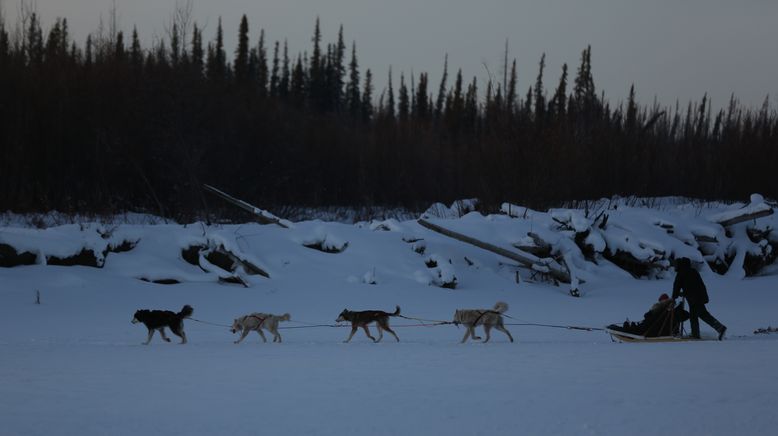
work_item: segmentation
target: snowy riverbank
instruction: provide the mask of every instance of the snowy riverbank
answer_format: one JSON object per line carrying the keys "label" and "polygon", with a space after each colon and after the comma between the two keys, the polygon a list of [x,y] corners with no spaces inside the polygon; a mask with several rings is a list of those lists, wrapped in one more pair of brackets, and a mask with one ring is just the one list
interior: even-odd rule
{"label": "snowy riverbank", "polygon": [[[421,230],[415,222],[387,223],[389,230],[313,221],[296,224],[292,230],[254,225],[207,228],[197,225],[126,225],[113,229],[112,237],[139,241],[131,251],[108,254],[103,267],[36,265],[0,268],[0,434],[16,435],[181,434],[345,434],[364,431],[373,434],[621,434],[654,435],[683,431],[690,435],[770,434],[778,423],[771,406],[778,400],[777,335],[752,335],[753,329],[778,324],[778,276],[742,279],[703,272],[711,296],[710,311],[729,327],[727,340],[660,344],[614,344],[605,333],[510,325],[516,344],[496,331],[490,344],[458,344],[465,331],[454,326],[404,327],[414,321],[391,319],[402,342],[370,343],[361,331],[346,345],[347,328],[282,329],[283,344],[261,343],[254,333],[238,346],[227,328],[186,321],[189,345],[164,344],[157,336],[148,347],[140,345],[147,335],[144,326],[129,324],[134,310],[141,308],[178,310],[184,303],[193,305],[196,319],[222,324],[251,311],[290,312],[294,320],[283,327],[303,326],[302,322],[332,324],[342,308],[391,310],[398,303],[404,315],[449,321],[457,308],[490,307],[499,299],[508,302],[513,323],[527,322],[598,327],[640,317],[662,292],[670,291],[672,274],[657,280],[636,280],[606,264],[587,276],[582,298],[570,298],[566,288],[529,280],[530,272],[520,269],[521,281],[516,284],[516,269],[499,256],[433,233],[424,234],[425,255],[414,252],[420,244],[403,241]],[[207,272],[181,258],[181,249],[206,238],[232,248],[271,276],[243,275],[249,287],[218,282],[219,270]],[[0,228],[3,240],[38,249],[64,252],[83,230],[76,226],[39,232],[41,240],[24,237],[31,229]],[[349,243],[341,253],[327,253],[303,246],[313,241],[336,247]],[[436,279],[453,273],[458,283],[454,290],[436,286]],[[179,278],[180,284],[162,285],[137,279]],[[489,232],[473,225],[471,234],[485,235]],[[440,266],[431,268],[424,263],[434,256]],[[703,336],[712,337],[715,333],[703,323]],[[41,291],[42,305],[35,305],[35,290]]]}

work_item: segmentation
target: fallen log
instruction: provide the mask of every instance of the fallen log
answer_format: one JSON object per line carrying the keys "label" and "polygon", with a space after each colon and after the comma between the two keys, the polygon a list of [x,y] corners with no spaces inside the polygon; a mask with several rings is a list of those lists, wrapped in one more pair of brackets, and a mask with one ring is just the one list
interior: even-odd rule
{"label": "fallen log", "polygon": [[527,267],[540,266],[548,268],[549,274],[561,282],[568,283],[571,281],[569,272],[565,270],[557,263],[551,259],[545,260],[528,253],[518,252],[512,252],[503,248],[476,239],[441,227],[423,219],[419,219],[417,223],[428,229],[468,244],[472,245],[518,262]]}
{"label": "fallen log", "polygon": [[260,275],[266,278],[270,278],[269,274],[261,268],[251,262],[236,255],[227,249],[222,245],[212,248],[205,244],[201,245],[192,245],[181,250],[181,257],[188,263],[201,269],[205,272],[210,272],[207,268],[200,263],[202,253],[206,260],[224,270],[234,274],[238,266],[242,266],[247,274],[252,275]]}
{"label": "fallen log", "polygon": [[658,262],[657,258],[645,260],[637,259],[632,253],[618,249],[613,252],[610,248],[603,252],[603,256],[608,260],[623,270],[629,273],[635,278],[640,278],[649,276],[652,271],[665,270],[667,267]]}
{"label": "fallen log", "polygon": [[696,234],[692,233],[694,237],[697,242],[708,243],[718,243],[718,242],[717,238],[704,235]]}
{"label": "fallen log", "polygon": [[254,215],[256,220],[261,224],[267,225],[270,224],[275,224],[283,228],[288,228],[288,226],[281,222],[279,218],[274,216],[268,212],[258,208],[244,201],[231,196],[228,194],[210,185],[204,184],[203,186],[205,190],[242,209]]}
{"label": "fallen log", "polygon": [[729,219],[718,223],[724,227],[728,227],[740,223],[772,215],[774,213],[773,209],[765,210],[747,214]]}
{"label": "fallen log", "polygon": [[542,247],[534,245],[528,245],[524,244],[514,243],[512,246],[518,250],[531,254],[538,257],[548,257],[551,251],[550,247]]}
{"label": "fallen log", "polygon": [[525,239],[519,242],[510,244],[515,248],[522,252],[529,253],[540,258],[543,258],[551,256],[552,246],[544,241],[535,234],[529,231],[528,236],[529,240]]}
{"label": "fallen log", "polygon": [[219,283],[233,283],[240,284],[247,288],[250,286],[233,270],[229,270],[234,268],[234,264],[226,265],[230,269],[226,269],[219,265],[211,263],[210,259],[221,261],[225,259],[220,256],[215,257],[211,255],[213,253],[210,250],[202,251],[198,254],[200,267],[207,272],[215,274],[218,278]]}
{"label": "fallen log", "polygon": [[774,212],[773,208],[763,202],[762,204],[754,206],[749,206],[742,209],[741,213],[733,212],[729,212],[716,215],[710,218],[712,221],[717,223],[724,227],[728,227],[736,224],[753,220],[772,215]]}

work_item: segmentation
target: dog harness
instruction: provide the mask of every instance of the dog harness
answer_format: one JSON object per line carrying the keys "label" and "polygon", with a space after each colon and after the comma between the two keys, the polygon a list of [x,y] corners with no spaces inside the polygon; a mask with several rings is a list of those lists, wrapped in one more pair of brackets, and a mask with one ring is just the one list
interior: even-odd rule
{"label": "dog harness", "polygon": [[481,314],[476,319],[474,323],[473,321],[473,326],[476,326],[477,324],[484,315],[488,313],[492,313],[494,314],[501,315],[501,313],[493,310],[488,310],[484,311],[481,311]]}
{"label": "dog harness", "polygon": [[260,328],[264,322],[266,318],[262,318],[255,315],[250,315],[248,316],[259,320],[260,321],[258,325],[257,324],[257,328]]}

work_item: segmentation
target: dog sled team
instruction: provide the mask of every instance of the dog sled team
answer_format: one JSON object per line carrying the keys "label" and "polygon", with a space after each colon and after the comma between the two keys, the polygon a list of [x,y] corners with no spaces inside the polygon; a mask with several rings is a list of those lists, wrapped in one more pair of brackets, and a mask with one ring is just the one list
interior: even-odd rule
{"label": "dog sled team", "polygon": [[[498,301],[492,309],[464,309],[456,310],[452,323],[457,325],[461,324],[467,329],[461,342],[464,343],[469,338],[481,340],[475,333],[476,326],[483,326],[485,337],[484,342],[489,342],[491,329],[494,328],[506,334],[511,342],[515,340],[504,326],[503,315],[508,309],[507,303]],[[350,334],[344,342],[349,343],[359,328],[363,329],[367,337],[376,342],[382,341],[384,331],[390,333],[399,343],[399,337],[389,326],[389,318],[400,316],[400,306],[392,313],[377,310],[355,311],[344,309],[337,318],[335,322],[349,322],[351,326]],[[159,332],[164,341],[171,342],[165,333],[165,327],[181,338],[181,344],[188,343],[183,327],[183,320],[193,315],[193,308],[186,304],[179,313],[162,310],[139,310],[135,312],[132,323],[142,323],[148,328],[148,337],[144,345],[149,344],[155,332]],[[289,312],[282,315],[255,312],[235,319],[229,330],[234,334],[240,332],[240,337],[234,343],[239,344],[253,331],[257,332],[264,342],[268,341],[263,331],[266,330],[273,335],[273,342],[283,342],[279,330],[279,322],[291,320]],[[368,327],[373,322],[378,333],[378,339],[372,336]]]}
{"label": "dog sled team", "polygon": [[[705,305],[710,302],[705,285],[699,273],[692,267],[689,258],[676,259],[675,268],[677,272],[673,286],[672,297],[662,294],[657,302],[645,313],[642,321],[635,323],[628,320],[621,325],[611,324],[605,329],[615,339],[622,341],[645,341],[679,339],[683,322],[689,319],[691,327],[691,339],[700,339],[699,318],[715,329],[721,341],[728,329],[707,311]],[[491,330],[495,329],[504,333],[512,343],[512,334],[505,328],[503,316],[508,309],[507,303],[497,302],[492,309],[460,309],[455,311],[452,324],[464,326],[466,330],[461,342],[466,342],[470,338],[480,340],[475,331],[477,326],[483,326],[485,337],[484,342],[489,342]],[[344,342],[349,343],[360,327],[366,336],[375,342],[381,342],[384,332],[390,333],[399,343],[399,338],[389,325],[389,318],[401,316],[399,305],[393,313],[377,310],[359,311],[343,310],[335,322],[351,322],[351,332]],[[132,319],[133,323],[144,323],[148,330],[147,345],[157,330],[164,341],[171,342],[165,334],[166,327],[181,338],[181,344],[188,342],[183,327],[183,320],[191,316],[193,312],[192,306],[185,305],[180,312],[153,310],[138,310]],[[241,336],[235,343],[241,343],[253,330],[259,334],[263,342],[267,342],[263,329],[273,334],[273,342],[281,342],[282,338],[278,330],[279,323],[291,319],[290,314],[277,315],[266,313],[253,313],[236,318],[231,327],[232,334],[240,332]],[[371,335],[368,325],[374,323],[378,334],[377,339]],[[689,312],[685,310],[683,300],[689,303]],[[680,303],[675,303],[678,297],[684,298]]]}

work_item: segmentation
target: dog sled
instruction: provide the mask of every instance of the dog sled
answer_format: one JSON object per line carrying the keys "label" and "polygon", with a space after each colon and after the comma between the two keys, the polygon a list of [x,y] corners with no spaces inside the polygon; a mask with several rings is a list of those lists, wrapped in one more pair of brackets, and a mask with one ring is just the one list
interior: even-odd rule
{"label": "dog sled", "polygon": [[605,331],[611,336],[612,340],[619,342],[684,342],[698,339],[682,335],[682,323],[689,318],[689,314],[684,308],[683,302],[676,304],[664,293],[657,303],[653,305],[649,311],[645,313],[642,321],[636,323],[628,320],[621,325],[613,324],[606,327]]}

